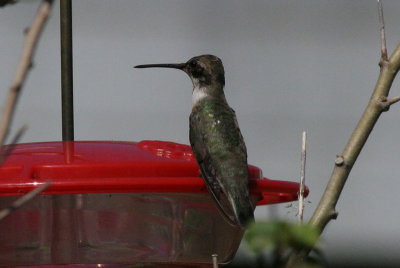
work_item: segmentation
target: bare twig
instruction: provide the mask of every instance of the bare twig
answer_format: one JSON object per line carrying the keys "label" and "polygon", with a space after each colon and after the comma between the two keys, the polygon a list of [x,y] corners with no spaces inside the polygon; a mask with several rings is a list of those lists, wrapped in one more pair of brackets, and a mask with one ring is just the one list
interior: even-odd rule
{"label": "bare twig", "polygon": [[[354,164],[382,112],[386,111],[391,104],[399,101],[399,97],[391,99],[387,99],[392,83],[396,75],[400,68],[400,43],[389,58],[385,57],[386,49],[384,31],[381,29],[384,28],[382,6],[379,0],[378,5],[380,17],[382,46],[381,47],[382,54],[380,61],[380,74],[374,90],[366,108],[341,155],[338,155],[335,161],[334,168],[327,186],[317,208],[308,223],[316,228],[322,233],[329,221],[336,218],[339,214],[336,210],[336,205],[339,199],[341,193]],[[290,259],[287,266],[294,266],[305,258],[309,251],[305,250],[301,252],[295,252]]]}
{"label": "bare twig", "polygon": [[398,97],[388,98],[390,99],[383,98],[380,104],[382,109],[384,112],[389,110],[392,104],[394,104],[400,101],[400,96],[396,96]]}
{"label": "bare twig", "polygon": [[398,97],[389,98],[387,101],[388,104],[391,105],[396,103],[400,101],[400,96],[396,96]]}
{"label": "bare twig", "polygon": [[304,201],[304,194],[305,176],[306,156],[306,139],[307,139],[305,130],[304,132],[303,130],[302,137],[302,142],[301,161],[301,168],[300,185],[298,201],[299,199],[299,205],[298,220],[300,224],[303,222]]}
{"label": "bare twig", "polygon": [[[355,162],[370,134],[376,122],[381,114],[384,110],[382,104],[386,100],[393,81],[400,67],[400,43],[387,62],[381,66],[381,71],[375,88],[369,103],[343,152],[339,157],[343,161],[335,161],[335,166],[328,185],[318,207],[310,221],[311,224],[317,227],[322,231],[331,218],[335,218],[337,214],[334,209],[341,192],[351,170]],[[391,102],[398,101],[396,97]]]}
{"label": "bare twig", "polygon": [[0,221],[2,220],[14,211],[19,208],[26,203],[42,192],[48,187],[49,187],[51,183],[52,182],[49,181],[45,182],[45,183],[33,190],[19,198],[15,201],[8,207],[0,211]]}
{"label": "bare twig", "polygon": [[[369,103],[364,112],[358,124],[348,142],[342,154],[337,157],[341,160],[336,159],[334,169],[324,194],[317,209],[309,222],[318,228],[321,232],[329,221],[337,216],[337,212],[335,211],[335,207],[341,192],[351,170],[367,139],[379,117],[384,110],[382,103],[386,102],[393,81],[400,67],[400,43],[389,59],[381,67],[381,72]],[[391,102],[396,102],[399,98],[394,98]]]}
{"label": "bare twig", "polygon": [[381,46],[381,59],[385,61],[387,60],[387,49],[386,45],[385,26],[383,12],[382,0],[377,0],[379,17],[380,28]]}
{"label": "bare twig", "polygon": [[0,124],[0,147],[4,144],[5,140],[8,135],[18,97],[32,63],[32,58],[41,32],[50,13],[51,7],[53,1],[48,0],[42,2],[34,20],[26,35],[24,46],[20,58],[14,77],[7,96],[1,117]]}
{"label": "bare twig", "polygon": [[[12,151],[15,147],[15,143],[16,145],[20,139],[27,129],[27,125],[25,123],[17,132],[10,143],[5,150],[2,150],[0,154],[0,166],[3,162]],[[2,148],[4,149],[4,147]]]}
{"label": "bare twig", "polygon": [[17,144],[19,140],[20,140],[22,136],[26,131],[28,127],[28,126],[29,125],[26,124],[22,125],[13,138],[9,144],[12,145],[13,145]]}

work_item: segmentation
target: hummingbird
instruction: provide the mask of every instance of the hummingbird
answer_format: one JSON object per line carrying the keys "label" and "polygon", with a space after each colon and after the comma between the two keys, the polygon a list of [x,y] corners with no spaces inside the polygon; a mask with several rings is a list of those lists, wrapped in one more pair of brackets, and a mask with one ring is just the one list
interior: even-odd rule
{"label": "hummingbird", "polygon": [[236,226],[244,226],[251,221],[254,221],[254,208],[250,198],[248,180],[247,150],[237,120],[234,110],[228,104],[224,92],[225,81],[224,68],[221,60],[213,55],[200,55],[192,58],[185,63],[169,64],[148,64],[135,66],[135,68],[151,68],[155,67],[179,69],[185,72],[191,79],[193,85],[192,96],[192,108],[189,120],[190,124],[189,134],[190,142],[195,158],[200,168],[201,175],[220,212],[229,223]]}

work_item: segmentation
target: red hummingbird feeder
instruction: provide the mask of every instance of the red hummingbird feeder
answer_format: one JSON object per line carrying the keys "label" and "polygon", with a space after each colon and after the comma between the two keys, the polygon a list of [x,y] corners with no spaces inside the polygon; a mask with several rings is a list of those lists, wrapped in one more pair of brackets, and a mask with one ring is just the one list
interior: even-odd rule
{"label": "red hummingbird feeder", "polygon": [[[219,263],[230,262],[238,249],[244,230],[237,226],[230,225],[220,213],[206,188],[190,146],[164,141],[121,142],[107,141],[73,141],[72,54],[71,0],[62,0],[60,6],[61,11],[62,89],[63,141],[20,144],[2,148],[10,152],[0,168],[0,207],[7,207],[19,197],[49,181],[51,185],[33,199],[0,221],[0,266],[35,266],[52,267],[56,265],[76,265],[80,267],[112,267],[129,265],[152,266],[163,266],[211,265],[213,254],[218,254]],[[249,186],[252,199],[259,205],[265,205],[293,201],[297,199],[299,183],[265,179],[260,168],[249,165]]]}
{"label": "red hummingbird feeder", "polygon": [[[218,254],[219,261],[223,263],[231,261],[237,250],[243,234],[243,229],[227,223],[216,207],[205,186],[190,146],[164,141],[121,142],[103,141],[76,141],[72,142],[43,142],[16,145],[0,169],[0,207],[6,207],[19,197],[47,181],[51,181],[51,185],[42,193],[0,222],[0,264],[12,265],[98,264],[167,264],[174,265],[211,263],[211,254]],[[298,183],[265,179],[260,168],[249,165],[249,183],[251,195],[258,205],[272,204],[296,200],[299,187]]]}
{"label": "red hummingbird feeder", "polygon": [[[4,208],[20,196],[51,180],[51,185],[42,193],[0,222],[0,264],[12,265],[101,264],[116,265],[129,264],[160,265],[211,264],[211,254],[218,254],[219,262],[226,263],[232,260],[239,246],[244,230],[227,223],[216,207],[205,186],[190,146],[164,141],[121,142],[103,141],[76,141],[72,142],[43,142],[16,145],[0,169],[0,206]],[[252,198],[260,205],[272,204],[297,200],[299,183],[266,179],[259,168],[249,165],[249,185]]]}

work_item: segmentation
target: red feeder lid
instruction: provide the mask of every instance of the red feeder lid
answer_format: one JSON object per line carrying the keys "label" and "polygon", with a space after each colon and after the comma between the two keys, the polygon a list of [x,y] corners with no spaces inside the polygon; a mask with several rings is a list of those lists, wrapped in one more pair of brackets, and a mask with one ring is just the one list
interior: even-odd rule
{"label": "red feeder lid", "polygon": [[[140,142],[86,141],[64,142],[46,142],[22,144],[15,145],[0,169],[0,196],[21,195],[49,180],[53,183],[42,193],[47,194],[71,194],[92,193],[153,192],[157,193],[166,192],[206,193],[207,191],[190,146],[170,142],[145,140]],[[259,205],[293,201],[297,199],[299,183],[284,181],[276,181],[263,178],[261,168],[249,165],[250,193],[260,195]]]}

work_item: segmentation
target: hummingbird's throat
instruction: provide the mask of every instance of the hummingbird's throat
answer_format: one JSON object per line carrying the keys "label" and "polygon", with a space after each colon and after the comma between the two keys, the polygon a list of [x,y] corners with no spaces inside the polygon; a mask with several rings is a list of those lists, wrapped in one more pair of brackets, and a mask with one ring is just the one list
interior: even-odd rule
{"label": "hummingbird's throat", "polygon": [[193,88],[192,97],[192,107],[194,107],[199,101],[208,96],[207,92],[205,87],[195,87]]}

